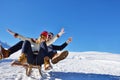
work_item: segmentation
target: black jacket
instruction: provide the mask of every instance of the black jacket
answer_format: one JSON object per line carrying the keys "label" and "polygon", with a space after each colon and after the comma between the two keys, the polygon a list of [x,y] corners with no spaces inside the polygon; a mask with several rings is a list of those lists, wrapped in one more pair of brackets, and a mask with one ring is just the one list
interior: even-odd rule
{"label": "black jacket", "polygon": [[64,49],[68,44],[66,42],[61,45],[56,45],[50,44],[52,45],[48,46],[48,52],[50,53],[50,57],[55,54],[56,54],[58,50],[59,50],[59,51]]}

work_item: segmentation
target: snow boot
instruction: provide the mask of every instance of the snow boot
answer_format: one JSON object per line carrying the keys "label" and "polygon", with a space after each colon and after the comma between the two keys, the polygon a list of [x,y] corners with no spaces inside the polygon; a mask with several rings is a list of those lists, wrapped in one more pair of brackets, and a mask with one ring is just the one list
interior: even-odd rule
{"label": "snow boot", "polygon": [[11,65],[13,66],[14,65],[21,65],[27,62],[27,59],[25,54],[23,53],[21,53],[21,54],[18,59],[18,60],[13,61]]}
{"label": "snow boot", "polygon": [[68,51],[63,51],[62,53],[56,54],[54,55],[51,62],[54,64],[55,64],[64,59],[68,56]]}
{"label": "snow boot", "polygon": [[19,62],[22,63],[26,63],[27,62],[27,58],[25,54],[26,53],[21,53],[21,54],[18,59]]}
{"label": "snow boot", "polygon": [[46,70],[50,70],[52,67],[50,63],[50,60],[48,56],[47,56],[45,57],[44,58],[44,69]]}
{"label": "snow boot", "polygon": [[1,44],[0,47],[0,60],[4,58],[5,58],[9,57],[9,53],[10,51],[3,48]]}

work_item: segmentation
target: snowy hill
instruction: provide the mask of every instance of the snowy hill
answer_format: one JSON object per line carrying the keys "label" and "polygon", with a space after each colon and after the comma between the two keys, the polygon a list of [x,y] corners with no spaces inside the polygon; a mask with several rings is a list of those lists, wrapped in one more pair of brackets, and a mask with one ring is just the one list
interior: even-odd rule
{"label": "snowy hill", "polygon": [[5,48],[9,48],[11,46],[6,43],[1,41],[0,40],[0,45],[1,45]]}
{"label": "snowy hill", "polygon": [[47,72],[43,70],[45,73],[43,74],[47,76],[44,79],[39,76],[38,72],[35,68],[33,71],[32,76],[28,77],[25,74],[25,69],[22,67],[15,66],[13,67],[9,64],[13,61],[11,60],[17,59],[20,53],[20,51],[16,52],[18,53],[15,53],[8,58],[0,61],[0,80],[120,80],[120,56],[119,54],[115,54],[103,52],[70,52],[69,56],[65,60],[61,61],[57,64],[53,65],[53,69],[52,70]]}

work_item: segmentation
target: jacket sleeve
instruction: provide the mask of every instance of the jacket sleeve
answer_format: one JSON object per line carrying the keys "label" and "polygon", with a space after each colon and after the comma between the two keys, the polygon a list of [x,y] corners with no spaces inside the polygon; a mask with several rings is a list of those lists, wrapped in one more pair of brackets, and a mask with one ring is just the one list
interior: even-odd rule
{"label": "jacket sleeve", "polygon": [[46,42],[47,46],[48,46],[54,43],[54,42],[63,34],[59,33],[58,34],[48,41]]}
{"label": "jacket sleeve", "polygon": [[63,35],[64,31],[63,27],[60,32],[55,36],[53,38],[46,42],[47,46],[49,46],[50,45],[54,43],[52,42],[55,42],[59,37]]}
{"label": "jacket sleeve", "polygon": [[53,38],[46,42],[47,46],[48,46],[55,42],[58,38],[59,37],[55,36]]}
{"label": "jacket sleeve", "polygon": [[31,41],[31,38],[28,38],[21,35],[17,33],[12,31],[13,30],[8,29],[6,30],[12,35],[17,37],[15,38],[18,38],[23,41],[27,40],[30,41]]}
{"label": "jacket sleeve", "polygon": [[27,40],[31,42],[31,38],[28,38],[23,36],[19,34],[18,34],[17,38],[18,38],[23,41]]}
{"label": "jacket sleeve", "polygon": [[66,42],[61,45],[60,46],[56,45],[52,45],[54,51],[55,50],[63,50],[68,44]]}

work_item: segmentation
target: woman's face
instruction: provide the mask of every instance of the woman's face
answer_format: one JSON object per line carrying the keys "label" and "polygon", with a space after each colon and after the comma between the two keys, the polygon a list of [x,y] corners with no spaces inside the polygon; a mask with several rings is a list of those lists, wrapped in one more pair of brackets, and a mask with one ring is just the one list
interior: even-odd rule
{"label": "woman's face", "polygon": [[45,36],[41,36],[41,38],[45,41],[49,40],[48,39],[48,35],[47,37]]}

